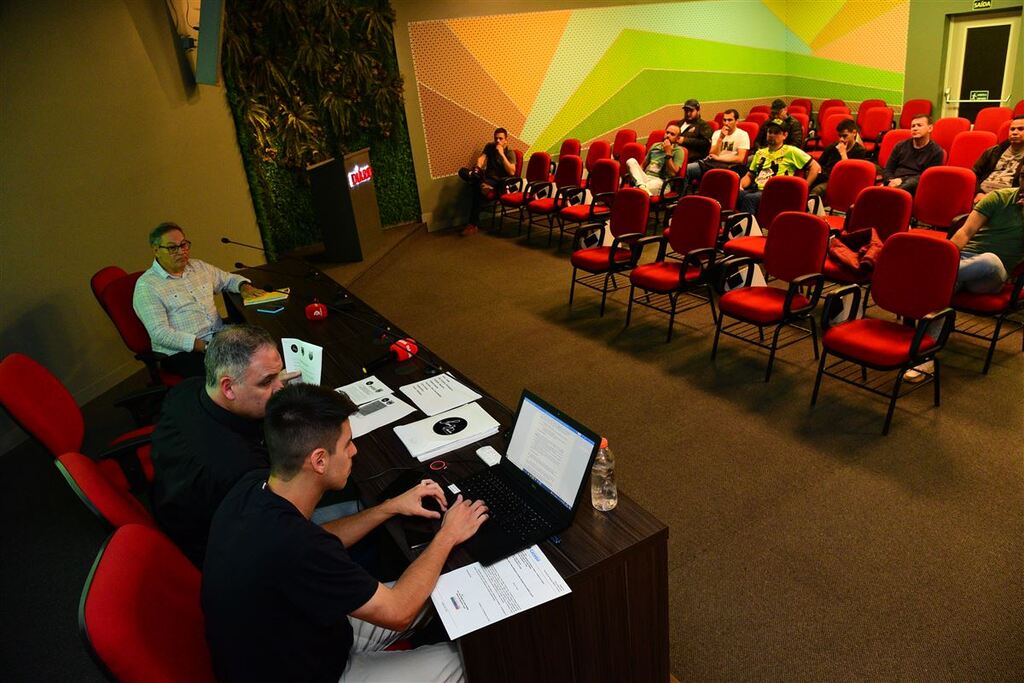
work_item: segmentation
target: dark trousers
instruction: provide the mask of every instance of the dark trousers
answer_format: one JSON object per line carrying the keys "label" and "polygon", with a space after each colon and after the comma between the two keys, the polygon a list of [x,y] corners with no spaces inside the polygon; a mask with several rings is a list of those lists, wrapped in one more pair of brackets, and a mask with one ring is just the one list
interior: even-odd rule
{"label": "dark trousers", "polygon": [[194,352],[183,352],[161,359],[160,364],[165,371],[184,377],[201,376],[205,376],[205,364],[204,366],[205,354],[202,352]]}

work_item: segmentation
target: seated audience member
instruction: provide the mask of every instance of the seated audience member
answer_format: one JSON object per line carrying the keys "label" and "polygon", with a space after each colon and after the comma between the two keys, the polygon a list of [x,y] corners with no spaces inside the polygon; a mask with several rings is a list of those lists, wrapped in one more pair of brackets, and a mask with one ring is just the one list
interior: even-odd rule
{"label": "seated audience member", "polygon": [[743,212],[756,213],[764,187],[770,178],[775,176],[792,175],[803,169],[807,170],[806,180],[809,184],[813,183],[820,170],[819,164],[803,150],[785,143],[788,133],[776,122],[768,122],[766,126],[767,146],[756,151],[749,162],[749,172],[741,179],[740,186],[741,191],[737,200],[737,211]]}
{"label": "seated audience member", "polygon": [[678,143],[687,150],[688,157],[694,159],[704,158],[709,153],[713,131],[710,125],[700,117],[700,103],[695,99],[688,99],[683,106],[684,117],[679,123],[679,138]]}
{"label": "seated audience member", "polygon": [[1012,186],[1018,170],[1024,160],[1024,117],[1018,117],[1011,120],[1008,139],[986,150],[974,164],[973,169],[977,179],[975,202],[979,201],[990,192]]}
{"label": "seated audience member", "polygon": [[767,124],[774,122],[781,126],[788,133],[787,144],[795,147],[802,148],[803,140],[803,129],[799,121],[788,114],[788,106],[782,99],[775,99],[771,105],[771,112],[769,118],[760,128],[755,143],[757,148],[765,147],[768,143],[767,136]]}
{"label": "seated audience member", "polygon": [[856,122],[852,119],[845,119],[838,124],[837,129],[839,139],[823,151],[819,159],[820,171],[810,191],[812,195],[824,196],[827,190],[827,183],[829,175],[836,164],[840,161],[848,159],[867,159],[867,152],[859,139],[859,132]]}
{"label": "seated audience member", "polygon": [[461,179],[470,185],[471,195],[471,205],[469,221],[461,233],[464,237],[478,232],[479,218],[483,197],[496,186],[495,181],[515,174],[516,157],[514,151],[508,147],[507,130],[499,127],[494,133],[492,142],[486,144],[473,169],[461,168],[458,173]]}
{"label": "seated audience member", "polygon": [[242,276],[226,272],[199,260],[190,258],[190,241],[186,239],[183,230],[175,223],[161,223],[149,234],[149,242],[155,256],[153,264],[136,282],[132,306],[149,333],[154,353],[166,354],[160,365],[167,371],[184,376],[200,376],[204,374],[203,354],[212,336],[224,326],[214,301],[214,295],[226,290],[252,296],[263,294]]}
{"label": "seated audience member", "polygon": [[900,142],[894,146],[882,175],[884,184],[890,187],[897,187],[913,194],[923,172],[929,167],[941,165],[944,160],[944,153],[941,147],[929,138],[933,127],[931,117],[926,114],[913,118],[910,125],[911,138]]}
{"label": "seated audience member", "polygon": [[962,251],[956,285],[974,293],[991,293],[999,291],[1016,265],[1024,259],[1024,193],[1021,188],[1024,183],[1024,164],[1019,164],[1011,187],[995,190],[985,195],[975,206],[962,227],[950,239]]}
{"label": "seated audience member", "polygon": [[211,518],[224,496],[245,473],[269,465],[262,432],[262,420],[268,399],[298,373],[283,373],[283,364],[273,338],[263,329],[248,324],[226,327],[214,336],[206,353],[206,378],[189,378],[174,387],[165,398],[152,441],[152,456],[155,472],[151,497],[153,512],[160,527],[196,565],[201,567]]}
{"label": "seated audience member", "polygon": [[397,514],[439,519],[443,514],[424,508],[423,499],[432,498],[444,511],[448,507],[439,484],[426,479],[407,492],[357,514],[319,526],[309,519],[322,494],[346,486],[356,451],[348,417],[358,409],[344,396],[325,387],[302,384],[285,388],[268,402],[265,428],[271,471],[247,474],[228,494],[214,516],[203,574],[201,599],[214,669],[219,681],[463,681],[463,670],[457,648],[449,642],[402,651],[382,652],[425,616],[425,607],[451,549],[470,538],[487,519],[485,505],[459,499],[444,515],[440,530],[422,553],[391,587],[381,583],[351,559],[346,549],[369,532]]}
{"label": "seated audience member", "polygon": [[739,112],[734,109],[728,109],[723,113],[722,128],[714,132],[712,136],[710,152],[707,157],[687,164],[686,173],[687,185],[702,177],[706,171],[715,168],[722,168],[731,169],[744,164],[750,149],[750,141],[747,132],[737,127]]}
{"label": "seated audience member", "polygon": [[659,194],[664,183],[668,179],[676,176],[683,164],[685,154],[681,145],[677,144],[680,135],[679,126],[670,123],[665,132],[665,137],[661,145],[654,145],[648,152],[643,163],[643,167],[634,159],[628,159],[626,165],[629,172],[636,186],[647,191],[651,195]]}

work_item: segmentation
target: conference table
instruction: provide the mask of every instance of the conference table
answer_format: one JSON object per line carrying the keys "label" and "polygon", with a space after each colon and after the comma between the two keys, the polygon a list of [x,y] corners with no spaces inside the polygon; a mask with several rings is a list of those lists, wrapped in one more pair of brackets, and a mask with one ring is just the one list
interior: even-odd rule
{"label": "conference table", "polygon": [[[620,490],[617,508],[605,513],[593,510],[586,490],[572,527],[539,545],[571,589],[571,593],[459,638],[469,682],[574,681],[669,681],[667,527]],[[291,290],[288,300],[260,306],[244,306],[238,294],[224,295],[230,319],[260,325],[278,339],[291,337],[323,347],[322,386],[338,387],[365,377],[362,367],[385,354],[393,339],[413,336],[420,345],[420,354],[408,361],[386,363],[371,373],[392,389],[447,371],[484,397],[478,403],[502,425],[498,434],[484,441],[441,456],[449,465],[447,476],[456,480],[486,466],[474,451],[485,442],[503,454],[514,412],[424,345],[425,340],[387,320],[365,302],[303,260],[288,260],[238,271],[259,286]],[[382,490],[407,468],[419,465],[400,441],[391,427],[425,417],[417,411],[403,419],[357,438],[352,478],[364,503],[373,504]],[[388,524],[388,531],[409,559],[413,557],[400,523]],[[314,300],[329,306],[327,318],[310,322],[304,310]],[[474,562],[468,552],[457,547],[448,560],[447,571]],[[257,312],[280,306],[285,310],[275,314]]]}

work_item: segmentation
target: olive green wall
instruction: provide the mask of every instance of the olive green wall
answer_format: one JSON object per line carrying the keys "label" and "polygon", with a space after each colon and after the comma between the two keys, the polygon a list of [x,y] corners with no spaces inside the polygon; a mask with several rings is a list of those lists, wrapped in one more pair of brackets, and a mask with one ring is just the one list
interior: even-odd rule
{"label": "olive green wall", "polygon": [[[905,99],[932,99],[934,112],[941,112],[943,88],[943,72],[945,67],[948,21],[949,15],[964,14],[983,17],[986,13],[1015,9],[1020,12],[1021,0],[992,0],[992,9],[983,11],[972,11],[972,0],[911,0],[907,46],[907,63],[905,73]],[[1018,63],[1015,70],[1013,86],[1009,106],[1024,97],[1024,68]],[[1018,48],[1018,59],[1024,57]]]}
{"label": "olive green wall", "polygon": [[[4,293],[0,313],[0,357],[14,351],[26,352],[52,370],[81,402],[92,398],[140,368],[90,293],[89,278],[104,265],[117,264],[129,270],[145,269],[153,259],[144,236],[158,222],[174,219],[187,229],[196,257],[230,269],[235,260],[263,262],[252,253],[218,244],[220,234],[228,234],[243,242],[258,243],[259,236],[223,88],[187,87],[164,2],[148,0],[98,2],[79,0],[39,0],[35,2],[7,2],[0,4],[0,23],[8,28],[0,52],[0,138],[4,147],[0,159],[0,284]],[[0,454],[23,436],[0,411]]]}

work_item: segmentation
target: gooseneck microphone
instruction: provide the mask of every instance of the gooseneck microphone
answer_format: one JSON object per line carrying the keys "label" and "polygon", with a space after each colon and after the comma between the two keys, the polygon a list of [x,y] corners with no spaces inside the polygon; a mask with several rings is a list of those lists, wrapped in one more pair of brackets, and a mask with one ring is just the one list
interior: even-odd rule
{"label": "gooseneck microphone", "polygon": [[418,344],[412,338],[403,338],[395,341],[391,344],[387,353],[363,366],[363,372],[368,375],[390,362],[403,362],[409,360],[417,355],[419,350]]}
{"label": "gooseneck microphone", "polygon": [[220,240],[223,244],[231,244],[244,247],[262,252],[266,255],[269,255],[266,249],[261,247],[239,242],[233,240],[223,235]]}

